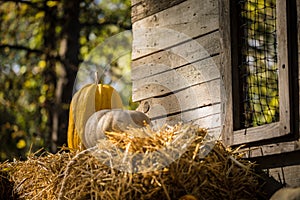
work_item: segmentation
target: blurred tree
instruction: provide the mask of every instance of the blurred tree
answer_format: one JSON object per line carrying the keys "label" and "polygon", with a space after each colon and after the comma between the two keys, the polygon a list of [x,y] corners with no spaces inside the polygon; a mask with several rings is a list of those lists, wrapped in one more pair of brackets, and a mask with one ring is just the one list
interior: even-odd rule
{"label": "blurred tree", "polygon": [[73,86],[79,66],[92,49],[109,37],[122,31],[131,29],[130,12],[130,0],[75,0],[71,1],[65,0],[61,1],[57,0],[2,0],[0,4],[0,100],[0,160],[9,159],[15,157],[24,157],[29,150],[34,151],[42,147],[53,152],[57,151],[57,147],[61,146],[66,143],[66,134],[69,104],[72,98]]}

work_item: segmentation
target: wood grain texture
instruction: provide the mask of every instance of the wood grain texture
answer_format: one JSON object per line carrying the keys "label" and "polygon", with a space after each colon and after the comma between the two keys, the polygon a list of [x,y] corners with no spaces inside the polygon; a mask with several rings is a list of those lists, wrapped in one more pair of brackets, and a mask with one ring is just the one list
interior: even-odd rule
{"label": "wood grain texture", "polygon": [[133,46],[132,59],[134,60],[138,58],[162,49],[170,48],[170,46],[177,44],[181,42],[193,39],[195,37],[206,34],[219,28],[218,21],[218,7],[216,1],[204,1],[200,4],[198,0],[189,0],[180,4],[148,17],[133,23]]}
{"label": "wood grain texture", "polygon": [[258,141],[269,139],[272,139],[281,136],[280,128],[280,124],[279,122],[275,122],[273,123],[267,124],[255,127],[251,127],[251,128],[234,131],[231,145],[238,145],[245,144]]}
{"label": "wood grain texture", "polygon": [[133,82],[133,101],[139,101],[145,99],[162,95],[179,90],[198,84],[200,84],[220,78],[219,70],[213,58],[209,58],[177,69],[175,69],[168,71],[138,80]]}
{"label": "wood grain texture", "polygon": [[278,52],[278,64],[279,74],[278,78],[279,90],[279,112],[281,127],[280,133],[283,135],[291,133],[290,121],[291,123],[290,102],[291,95],[290,91],[289,78],[289,72],[290,68],[289,63],[288,47],[287,28],[287,23],[286,0],[278,0],[276,5],[277,19],[278,17],[277,24],[277,28]]}
{"label": "wood grain texture", "polygon": [[146,17],[152,15],[156,13],[164,10],[168,8],[172,7],[185,1],[186,0],[133,0],[131,1],[132,9],[131,8],[132,23],[133,23]]}
{"label": "wood grain texture", "polygon": [[263,145],[258,147],[250,147],[246,155],[248,158],[255,157],[271,155],[277,154],[290,152],[295,151],[300,151],[300,141],[298,140],[294,141],[286,142],[281,142],[274,144]]}
{"label": "wood grain texture", "polygon": [[230,0],[219,0],[219,8],[220,14],[219,18],[220,24],[221,47],[220,54],[221,58],[220,67],[221,78],[224,84],[224,89],[221,93],[222,109],[222,121],[224,121],[224,127],[222,139],[224,143],[228,145],[233,143],[233,113],[232,80],[232,73],[231,46],[231,31],[230,27],[231,22],[230,13]]}
{"label": "wood grain texture", "polygon": [[151,3],[157,5],[150,5],[151,0],[136,0],[132,2],[133,8],[132,16],[133,18],[133,46],[132,59],[133,101],[142,101],[141,105],[141,109],[146,109],[147,113],[154,123],[162,124],[165,122],[176,123],[179,121],[193,121],[216,131],[220,128],[220,78],[219,65],[220,59],[218,55],[220,50],[218,16],[218,2],[213,0],[203,1],[193,0],[179,1],[181,0],[159,2]]}
{"label": "wood grain texture", "polygon": [[131,0],[131,6],[134,6],[135,5],[143,2],[143,0]]}
{"label": "wood grain texture", "polygon": [[[180,44],[168,49],[143,57],[132,62],[132,81],[136,80],[153,75],[176,68],[180,67],[184,65],[202,60],[210,56],[218,55],[220,51],[220,38],[219,33],[220,32],[216,31],[203,37],[198,38],[192,41]],[[216,64],[219,64],[216,58]]]}
{"label": "wood grain texture", "polygon": [[[152,98],[141,101],[139,108],[140,111],[146,112],[151,117],[157,117],[165,115],[170,115],[170,114],[183,112],[187,110],[190,110],[207,106],[211,106],[217,103],[220,103],[220,88],[215,86],[220,85],[220,81],[221,80],[217,79],[210,82],[204,83],[206,84],[201,84],[186,88],[175,93],[170,93],[169,95],[165,95],[160,97]],[[145,103],[148,107],[147,111],[144,111]],[[159,107],[159,109],[156,108]]]}
{"label": "wood grain texture", "polygon": [[208,134],[213,137],[214,137],[214,139],[221,141],[222,137],[222,126],[218,126],[220,127],[209,128],[208,126],[207,130]]}
{"label": "wood grain texture", "polygon": [[[300,165],[297,165],[293,166],[288,166],[270,169],[268,170],[271,177],[272,175],[277,181],[287,185],[289,187],[299,187],[300,185],[300,175],[299,177],[300,171]],[[278,162],[278,160],[273,159],[273,163],[276,162]],[[297,155],[296,156],[295,154],[294,159],[297,159]],[[281,160],[285,160],[284,156]],[[298,155],[299,157],[299,154]]]}
{"label": "wood grain texture", "polygon": [[[173,115],[165,118],[159,118],[151,120],[152,124],[153,122],[154,127],[160,127],[165,124],[173,125],[179,122],[185,122],[183,123],[192,122],[193,120],[194,123],[199,125],[200,127],[212,129],[221,127],[220,126],[220,113],[212,114],[197,118],[201,112],[202,111],[197,111],[200,109],[196,109],[196,110],[178,114],[177,115]],[[204,112],[203,110],[202,113]]]}

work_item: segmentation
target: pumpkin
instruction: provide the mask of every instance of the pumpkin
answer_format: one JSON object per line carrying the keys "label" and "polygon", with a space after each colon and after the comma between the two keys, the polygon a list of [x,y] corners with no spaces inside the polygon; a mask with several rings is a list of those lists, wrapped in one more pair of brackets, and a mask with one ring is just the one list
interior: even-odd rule
{"label": "pumpkin", "polygon": [[75,93],[73,97],[70,105],[68,130],[67,137],[68,147],[71,149],[85,149],[85,147],[82,143],[82,138],[84,133],[85,125],[90,116],[97,111],[104,109],[121,108],[123,107],[121,97],[114,88],[108,85],[100,84],[88,84]]}
{"label": "pumpkin", "polygon": [[195,196],[188,194],[186,195],[185,195],[179,198],[179,200],[197,200],[197,198]]}
{"label": "pumpkin", "polygon": [[300,199],[300,187],[296,188],[291,188],[285,187],[287,188],[282,188],[275,192],[270,199],[271,200],[293,200]]}
{"label": "pumpkin", "polygon": [[105,131],[112,131],[121,132],[125,130],[130,127],[135,128],[141,128],[145,126],[150,123],[150,119],[143,113],[138,111],[132,110],[118,110],[101,110],[93,114],[88,120],[86,124],[85,130],[85,134],[83,136],[82,141],[85,147],[89,148],[95,146],[98,140],[105,138]]}

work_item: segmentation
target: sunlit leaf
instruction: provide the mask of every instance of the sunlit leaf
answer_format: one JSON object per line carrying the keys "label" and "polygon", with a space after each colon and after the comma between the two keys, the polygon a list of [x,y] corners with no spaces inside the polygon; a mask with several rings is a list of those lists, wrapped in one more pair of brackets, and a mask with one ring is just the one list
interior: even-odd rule
{"label": "sunlit leaf", "polygon": [[23,74],[27,71],[27,67],[25,66],[21,66],[20,71],[21,74]]}
{"label": "sunlit leaf", "polygon": [[52,7],[57,6],[59,2],[57,1],[47,1],[47,5],[48,7]]}
{"label": "sunlit leaf", "polygon": [[44,69],[46,66],[46,61],[44,60],[40,60],[38,64],[38,66],[42,69]]}
{"label": "sunlit leaf", "polygon": [[43,95],[39,97],[39,103],[43,104],[46,100],[46,96]]}
{"label": "sunlit leaf", "polygon": [[39,11],[41,12],[38,12],[35,16],[36,19],[43,18],[45,14],[43,11]]}
{"label": "sunlit leaf", "polygon": [[24,139],[20,139],[17,143],[16,146],[18,149],[22,149],[26,147],[26,141]]}

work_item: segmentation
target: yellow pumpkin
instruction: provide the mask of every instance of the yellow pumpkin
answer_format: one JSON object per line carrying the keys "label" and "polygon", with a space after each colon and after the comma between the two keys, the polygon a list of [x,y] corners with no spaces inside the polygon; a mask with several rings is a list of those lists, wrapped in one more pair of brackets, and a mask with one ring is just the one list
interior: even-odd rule
{"label": "yellow pumpkin", "polygon": [[85,125],[90,116],[96,112],[103,109],[110,109],[119,108],[119,109],[123,107],[122,101],[120,96],[114,88],[108,85],[100,84],[89,84],[79,90],[73,97],[70,106],[69,117],[68,134],[67,132],[68,147],[71,149],[85,149],[85,147],[82,143],[82,140],[85,128]]}

